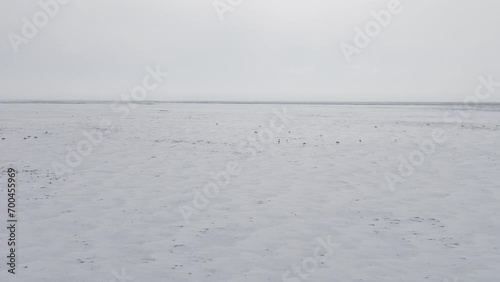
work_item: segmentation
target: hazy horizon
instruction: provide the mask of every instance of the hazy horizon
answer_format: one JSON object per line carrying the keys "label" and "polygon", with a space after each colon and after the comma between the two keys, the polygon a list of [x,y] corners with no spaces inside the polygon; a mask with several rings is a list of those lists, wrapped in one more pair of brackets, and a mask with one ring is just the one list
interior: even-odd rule
{"label": "hazy horizon", "polygon": [[[350,105],[354,106],[359,105],[361,106],[368,105],[407,106],[416,105],[428,106],[437,105],[435,106],[444,105],[466,105],[462,102],[423,102],[411,101],[405,102],[383,101],[305,101],[228,101],[223,100],[203,101],[204,100],[196,101],[156,101],[152,100],[144,101],[122,101],[100,100],[0,100],[0,104],[126,104],[130,103],[135,104],[265,104],[279,104],[302,105]],[[480,101],[477,105],[485,106],[492,105],[500,105],[500,102],[488,102]]]}

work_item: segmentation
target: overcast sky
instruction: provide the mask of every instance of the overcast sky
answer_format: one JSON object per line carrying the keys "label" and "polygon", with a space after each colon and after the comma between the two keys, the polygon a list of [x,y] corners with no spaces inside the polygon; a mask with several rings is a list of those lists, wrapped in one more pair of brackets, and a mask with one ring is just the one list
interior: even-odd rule
{"label": "overcast sky", "polygon": [[[371,44],[352,57],[349,64],[338,45],[344,42],[354,46],[355,27],[364,28],[374,17],[370,14],[387,8],[388,0],[244,0],[238,5],[236,0],[219,0],[223,3],[236,3],[221,19],[211,0],[68,0],[32,38],[22,38],[23,16],[33,23],[33,16],[42,9],[36,0],[4,1],[0,1],[0,99],[61,100],[114,100],[143,82],[147,66],[158,66],[171,74],[157,89],[148,94],[148,100],[224,100],[321,101],[461,101],[467,96],[473,94],[479,77],[491,74],[500,82],[500,0],[401,0],[402,12],[393,15],[390,24],[373,37]],[[489,101],[500,102],[500,91]],[[12,33],[16,34],[17,48],[13,47]]]}

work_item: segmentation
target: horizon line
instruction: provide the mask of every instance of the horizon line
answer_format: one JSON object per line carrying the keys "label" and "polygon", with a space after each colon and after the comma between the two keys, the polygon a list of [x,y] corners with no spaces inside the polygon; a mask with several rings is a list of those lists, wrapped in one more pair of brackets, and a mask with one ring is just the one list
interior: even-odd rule
{"label": "horizon line", "polygon": [[[240,101],[224,100],[216,101],[212,100],[164,101],[160,100],[140,101],[122,101],[100,100],[0,100],[0,104],[109,104],[113,103],[126,104],[130,103],[135,104],[286,104],[309,105],[451,105],[462,104],[465,102],[454,102],[450,101],[446,102],[422,102],[412,101],[408,102],[394,101],[257,101]],[[500,105],[500,102],[480,102],[479,105]]]}

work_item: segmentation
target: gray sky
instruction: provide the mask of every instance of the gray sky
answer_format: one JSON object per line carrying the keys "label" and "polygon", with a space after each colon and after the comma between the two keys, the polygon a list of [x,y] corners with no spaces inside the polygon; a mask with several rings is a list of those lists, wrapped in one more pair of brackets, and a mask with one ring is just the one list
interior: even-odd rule
{"label": "gray sky", "polygon": [[[388,0],[244,0],[224,14],[224,20],[220,19],[211,0],[71,0],[60,8],[34,36],[18,46],[19,53],[14,53],[9,32],[22,36],[23,16],[33,22],[33,15],[42,10],[37,0],[0,1],[0,99],[71,100],[114,100],[140,83],[146,74],[145,67],[160,65],[162,70],[171,72],[171,76],[148,96],[148,100],[213,100],[332,101],[461,101],[467,96],[473,94],[479,77],[491,74],[500,82],[500,2],[496,0],[400,0],[403,11],[392,16],[391,22],[372,38],[371,44],[352,57],[351,63],[347,62],[339,46],[342,41],[354,46],[355,27],[364,28],[374,17],[370,14],[387,8]],[[500,89],[489,101],[500,102]],[[232,0],[219,0],[226,4]]]}

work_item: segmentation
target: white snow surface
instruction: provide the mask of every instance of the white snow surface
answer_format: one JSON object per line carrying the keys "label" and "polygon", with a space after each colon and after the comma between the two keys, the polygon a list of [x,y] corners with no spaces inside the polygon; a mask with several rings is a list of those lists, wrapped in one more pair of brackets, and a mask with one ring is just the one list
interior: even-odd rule
{"label": "white snow surface", "polygon": [[[138,104],[123,118],[107,104],[0,104],[0,241],[0,281],[58,282],[137,281],[283,281],[283,274],[290,270],[289,281],[372,281],[376,282],[405,281],[500,281],[500,106],[483,106],[464,113],[460,123],[442,117],[454,108],[450,105],[422,106],[336,105],[161,104]],[[6,169],[12,165],[18,170],[17,210],[19,219],[16,275],[7,273]],[[193,199],[212,179],[210,174],[224,170],[230,161],[238,161],[241,169],[208,205],[185,221],[178,207],[193,204]],[[397,175],[401,157],[407,159],[435,129],[442,129],[448,138],[431,153],[425,154],[423,164],[391,190],[385,178],[387,171]],[[72,172],[57,176],[52,166],[55,161],[64,164],[67,154],[86,138],[83,132],[104,132],[100,123],[105,117],[115,125]],[[273,110],[284,111],[292,116],[287,127],[275,133],[271,141],[258,143],[263,147],[251,161],[238,148],[239,144],[265,130],[274,116]],[[293,265],[301,266],[304,259],[313,256],[319,238],[329,237],[334,243],[333,252],[302,278],[293,274]],[[460,112],[452,111],[451,117],[460,117]]]}

